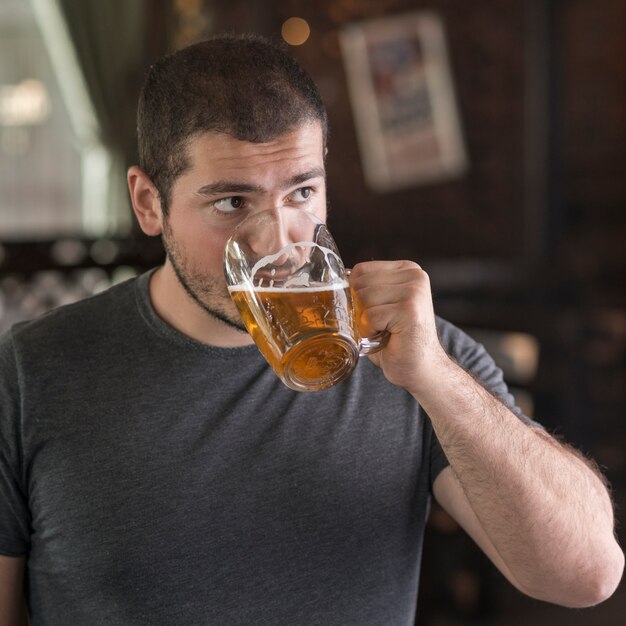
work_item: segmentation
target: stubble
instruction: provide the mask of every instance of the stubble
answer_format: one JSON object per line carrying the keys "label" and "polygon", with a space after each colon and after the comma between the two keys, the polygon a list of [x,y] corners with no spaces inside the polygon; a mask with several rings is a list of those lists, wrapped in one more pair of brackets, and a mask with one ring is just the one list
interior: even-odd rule
{"label": "stubble", "polygon": [[163,228],[162,239],[166,254],[181,285],[190,298],[206,313],[211,317],[240,332],[247,333],[246,329],[237,313],[231,313],[233,304],[228,292],[225,282],[198,270],[189,260],[185,252],[176,242],[166,221]]}

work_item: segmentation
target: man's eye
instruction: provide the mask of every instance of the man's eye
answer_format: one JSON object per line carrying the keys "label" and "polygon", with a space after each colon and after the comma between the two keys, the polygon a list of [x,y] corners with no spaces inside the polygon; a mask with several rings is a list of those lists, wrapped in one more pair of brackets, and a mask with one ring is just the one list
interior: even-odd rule
{"label": "man's eye", "polygon": [[213,203],[214,207],[221,212],[228,213],[236,211],[242,208],[244,203],[244,198],[237,196],[218,199]]}
{"label": "man's eye", "polygon": [[303,202],[307,200],[310,196],[312,192],[312,187],[304,187],[294,191],[291,195],[292,195],[292,200],[296,202]]}

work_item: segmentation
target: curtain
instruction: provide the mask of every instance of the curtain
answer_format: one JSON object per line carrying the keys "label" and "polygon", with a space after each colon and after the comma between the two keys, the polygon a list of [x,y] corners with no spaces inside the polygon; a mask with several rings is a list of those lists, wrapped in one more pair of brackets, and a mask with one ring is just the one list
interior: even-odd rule
{"label": "curtain", "polygon": [[[59,31],[64,29],[75,61],[82,77],[87,97],[91,105],[93,123],[85,122],[81,123],[79,140],[86,142],[96,139],[101,149],[94,148],[84,161],[83,174],[85,178],[87,204],[100,202],[101,196],[89,198],[94,189],[107,198],[103,216],[95,215],[89,230],[120,234],[129,231],[133,223],[126,183],[126,171],[129,165],[136,162],[136,104],[145,69],[158,56],[167,50],[171,20],[167,19],[170,1],[164,0],[33,0],[34,5],[48,5],[47,9],[39,12],[41,22],[46,10],[59,16],[63,23]],[[59,44],[57,36],[57,43],[49,42],[49,48]],[[162,28],[152,28],[155,23]]]}

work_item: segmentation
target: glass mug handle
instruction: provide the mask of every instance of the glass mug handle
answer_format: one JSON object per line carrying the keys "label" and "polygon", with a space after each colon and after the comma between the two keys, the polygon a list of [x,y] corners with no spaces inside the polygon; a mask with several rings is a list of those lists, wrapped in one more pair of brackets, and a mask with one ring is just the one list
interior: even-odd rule
{"label": "glass mug handle", "polygon": [[[358,342],[359,356],[362,356],[375,353],[383,349],[387,345],[390,335],[389,331],[385,330],[382,330],[369,337],[360,337]],[[356,299],[354,294],[352,291],[353,308],[356,313],[357,309],[356,304]],[[352,269],[346,268],[345,273],[347,278],[349,277]],[[355,325],[357,325],[358,320],[355,320]],[[358,332],[358,326],[355,330]]]}

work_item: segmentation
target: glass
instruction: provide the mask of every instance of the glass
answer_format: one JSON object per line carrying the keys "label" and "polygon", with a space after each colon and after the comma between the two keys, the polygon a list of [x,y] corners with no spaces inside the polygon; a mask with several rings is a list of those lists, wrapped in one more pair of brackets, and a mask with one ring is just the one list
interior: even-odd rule
{"label": "glass", "polygon": [[302,209],[284,207],[251,215],[239,224],[225,246],[224,269],[229,291],[247,329],[261,352],[280,379],[289,387],[298,391],[316,391],[335,385],[350,375],[361,355],[372,353],[383,348],[389,338],[386,331],[367,337],[360,337],[355,310],[355,299],[348,283],[349,270],[345,268],[333,238],[324,223],[311,213]]}

